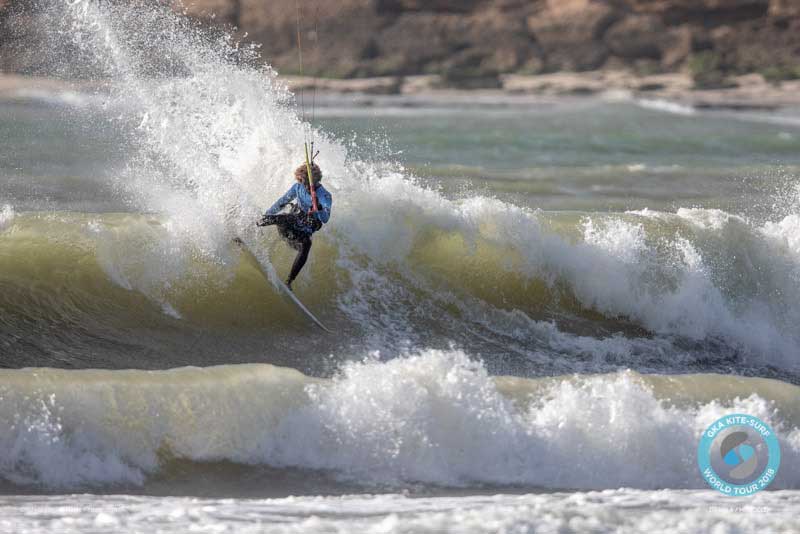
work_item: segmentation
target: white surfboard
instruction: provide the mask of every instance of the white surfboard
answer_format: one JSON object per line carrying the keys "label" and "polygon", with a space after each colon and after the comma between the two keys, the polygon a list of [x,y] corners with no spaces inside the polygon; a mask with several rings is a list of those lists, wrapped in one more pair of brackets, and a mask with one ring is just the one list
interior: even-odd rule
{"label": "white surfboard", "polygon": [[268,282],[273,283],[279,287],[282,292],[304,315],[325,332],[332,333],[324,324],[311,313],[305,305],[301,302],[290,288],[276,276],[268,272],[262,265],[244,241],[239,238],[234,238],[233,240],[253,264],[261,273]]}

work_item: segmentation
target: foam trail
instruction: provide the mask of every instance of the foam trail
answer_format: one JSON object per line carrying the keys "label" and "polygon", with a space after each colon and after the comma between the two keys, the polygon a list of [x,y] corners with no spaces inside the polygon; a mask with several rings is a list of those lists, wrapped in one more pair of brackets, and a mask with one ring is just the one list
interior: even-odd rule
{"label": "foam trail", "polygon": [[635,99],[636,104],[643,108],[651,110],[683,116],[694,116],[698,111],[692,106],[661,99]]}

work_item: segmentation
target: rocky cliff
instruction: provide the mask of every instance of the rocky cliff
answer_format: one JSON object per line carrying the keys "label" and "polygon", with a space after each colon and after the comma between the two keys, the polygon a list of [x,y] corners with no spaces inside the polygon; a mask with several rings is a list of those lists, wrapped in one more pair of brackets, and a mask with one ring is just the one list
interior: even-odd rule
{"label": "rocky cliff", "polygon": [[[699,81],[711,84],[720,83],[728,75],[765,70],[776,78],[800,75],[800,0],[301,0],[301,26],[306,48],[306,71],[333,77],[355,77],[441,73],[451,84],[492,84],[499,74],[512,72],[534,74],[567,70],[628,69],[644,73],[668,72],[688,67],[700,74]],[[282,72],[297,73],[296,0],[184,0],[178,8],[211,24],[236,27],[238,37],[263,43],[263,57]],[[34,67],[20,63],[5,55],[5,69],[23,70]],[[0,0],[0,5],[11,5],[22,0]]]}
{"label": "rocky cliff", "polygon": [[[454,79],[491,77],[499,73],[516,72],[533,73],[604,68],[628,68],[648,73],[674,70],[689,64],[696,55],[695,69],[707,68],[737,74],[770,68],[790,70],[800,65],[800,0],[357,0],[315,1],[301,1],[302,23],[307,43],[312,43],[318,26],[319,57],[311,57],[307,67],[322,74],[339,77],[397,75],[437,72]],[[217,20],[236,26],[264,45],[264,55],[281,70],[296,70],[295,0],[184,0],[191,14],[202,18],[217,12]]]}

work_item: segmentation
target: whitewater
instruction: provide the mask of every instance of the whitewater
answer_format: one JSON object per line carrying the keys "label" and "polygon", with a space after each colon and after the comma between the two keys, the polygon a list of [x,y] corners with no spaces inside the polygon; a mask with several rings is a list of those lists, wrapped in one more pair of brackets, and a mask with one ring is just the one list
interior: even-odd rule
{"label": "whitewater", "polygon": [[[304,123],[293,96],[257,51],[220,30],[210,31],[163,7],[52,1],[33,3],[11,16],[36,16],[47,31],[32,37],[56,75],[92,81],[91,89],[26,93],[0,105],[0,131],[8,146],[0,166],[0,531],[17,532],[227,532],[583,532],[795,531],[800,502],[800,160],[800,129],[787,122],[686,110],[658,102],[576,101],[522,109],[469,109],[442,102],[433,108],[352,108],[344,99],[322,98],[318,118]],[[325,184],[335,199],[331,221],[315,238],[311,259],[295,286],[297,294],[336,334],[316,332],[230,242],[235,235],[247,238],[261,266],[280,278],[294,255],[274,234],[253,224],[288,186],[308,135],[314,137]],[[755,415],[774,428],[783,454],[780,470],[769,490],[740,500],[709,490],[697,467],[697,442],[707,425],[729,412]]]}

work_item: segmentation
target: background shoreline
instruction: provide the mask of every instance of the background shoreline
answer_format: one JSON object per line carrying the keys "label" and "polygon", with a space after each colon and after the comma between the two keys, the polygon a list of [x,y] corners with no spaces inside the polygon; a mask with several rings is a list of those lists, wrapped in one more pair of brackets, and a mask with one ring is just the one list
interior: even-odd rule
{"label": "background shoreline", "polygon": [[[386,104],[413,107],[439,106],[443,104],[488,107],[543,104],[568,99],[601,98],[607,100],[659,100],[693,109],[715,109],[733,111],[774,111],[784,108],[800,107],[800,80],[771,84],[757,73],[736,77],[736,86],[722,89],[694,89],[690,77],[682,73],[639,76],[621,71],[595,71],[582,73],[570,72],[541,75],[504,75],[502,87],[495,89],[471,89],[444,87],[438,75],[344,79],[279,76],[291,92],[316,90],[321,107],[331,103],[339,106],[346,99],[353,105],[366,107]],[[0,73],[0,101],[22,101],[66,93],[102,93],[108,90],[107,82],[74,80]]]}

